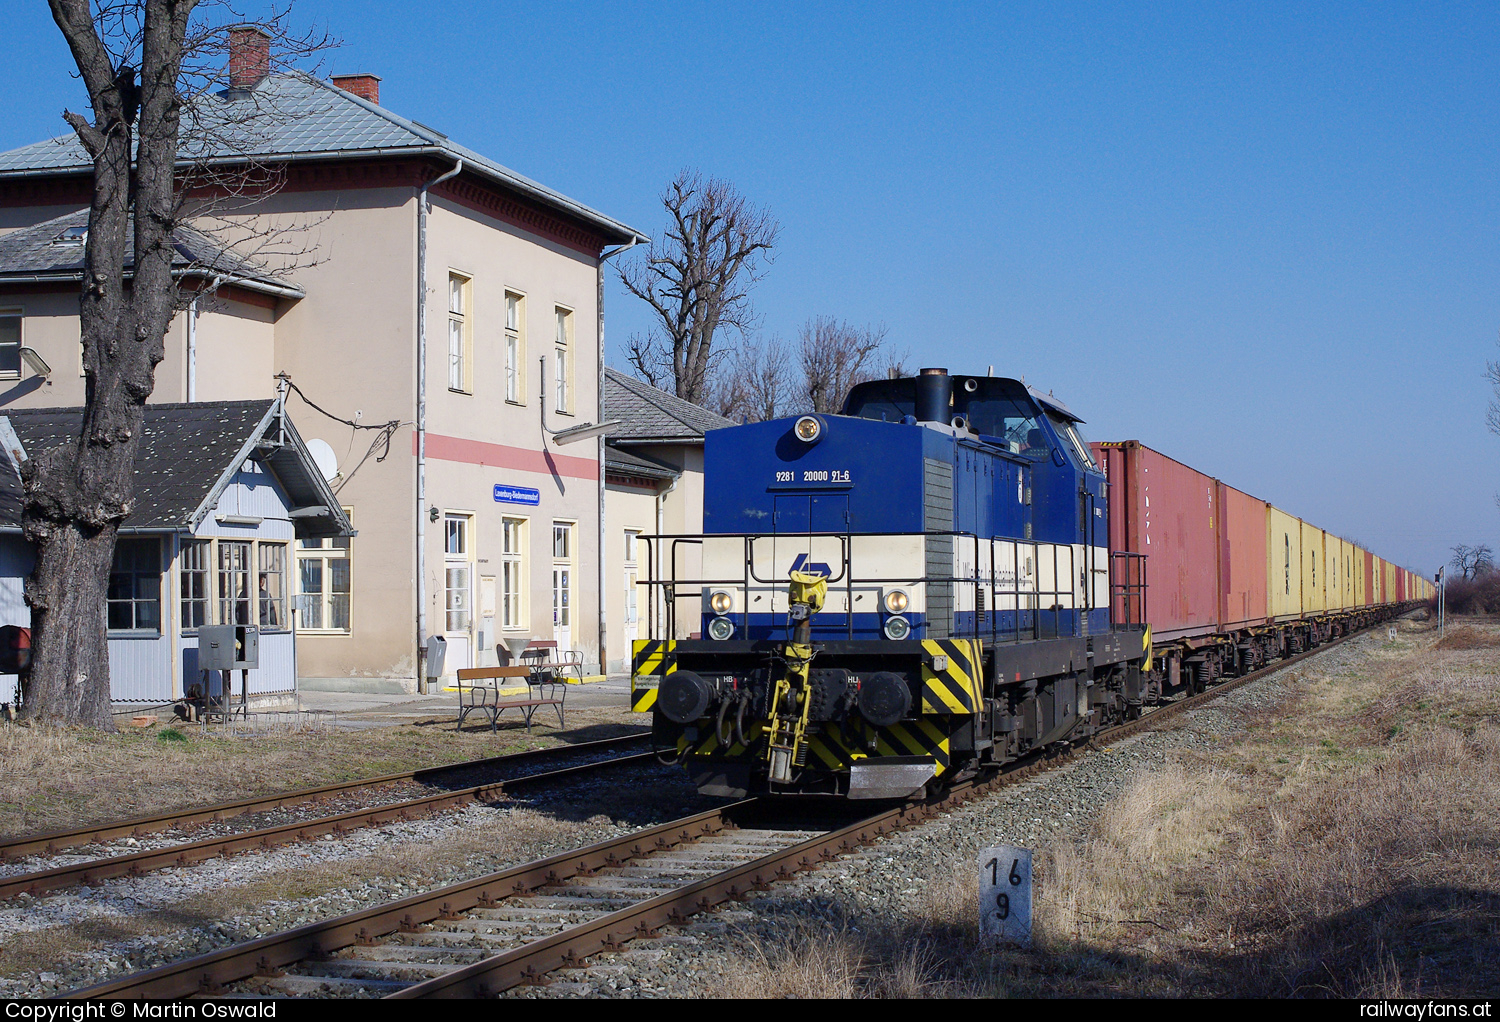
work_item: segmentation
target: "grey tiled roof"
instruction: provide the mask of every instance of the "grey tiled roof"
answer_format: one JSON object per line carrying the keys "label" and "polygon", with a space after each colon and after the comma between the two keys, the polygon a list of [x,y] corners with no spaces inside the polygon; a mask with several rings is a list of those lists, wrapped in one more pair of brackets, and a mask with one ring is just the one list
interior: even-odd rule
{"label": "grey tiled roof", "polygon": [[622,425],[610,433],[610,444],[625,444],[652,440],[701,441],[706,431],[736,425],[730,420],[611,368],[606,367],[604,382],[605,420],[621,420]]}
{"label": "grey tiled roof", "polygon": [[[9,276],[80,276],[84,265],[84,247],[82,243],[61,243],[58,239],[67,229],[87,227],[89,210],[83,209],[39,224],[0,235],[0,281]],[[238,254],[195,229],[183,225],[174,232],[174,270],[200,269],[207,273],[220,274],[246,284],[270,284],[297,291],[285,282],[276,280],[266,268]],[[127,244],[127,274],[133,267],[133,252]],[[133,224],[127,224],[127,238],[133,234]]]}
{"label": "grey tiled roof", "polygon": [[[147,405],[143,438],[135,464],[135,507],[121,527],[128,529],[188,529],[192,515],[271,409],[272,400]],[[46,450],[75,442],[82,420],[82,408],[0,409],[10,420],[30,459]],[[0,525],[19,526],[19,505],[13,519],[7,514]]]}
{"label": "grey tiled roof", "polygon": [[[445,135],[303,72],[270,75],[254,89],[205,95],[183,114],[182,138],[206,140],[195,146],[185,141],[180,156],[186,160],[240,160],[251,154],[262,160],[281,161],[334,156],[423,154],[463,160],[467,169],[582,220],[616,243],[644,237],[637,231],[448,139]],[[92,165],[75,135],[65,135],[0,154],[0,176],[76,172]]]}
{"label": "grey tiled roof", "polygon": [[660,461],[613,446],[607,446],[605,458],[607,472],[637,476],[652,479],[667,480],[678,478],[681,474],[678,470]]}

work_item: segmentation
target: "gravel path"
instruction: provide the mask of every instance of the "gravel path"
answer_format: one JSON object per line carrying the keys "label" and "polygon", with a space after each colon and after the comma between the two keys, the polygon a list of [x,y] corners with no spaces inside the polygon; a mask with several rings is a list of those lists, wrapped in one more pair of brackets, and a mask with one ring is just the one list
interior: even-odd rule
{"label": "gravel path", "polygon": [[653,997],[700,998],[721,995],[724,978],[740,970],[746,946],[778,947],[797,929],[857,925],[862,918],[886,920],[914,915],[931,877],[947,877],[954,868],[975,868],[979,849],[1002,843],[1034,848],[1080,837],[1137,771],[1162,764],[1182,750],[1206,748],[1230,742],[1245,731],[1240,712],[1273,709],[1291,695],[1303,674],[1340,672],[1363,662],[1379,640],[1368,633],[1233,691],[1204,707],[1179,715],[1161,730],[1141,733],[952,811],[721,911],[701,916],[687,926],[664,928],[657,939],[634,941],[626,952],[596,957],[589,969],[558,971],[549,986],[516,988],[505,996],[521,998],[578,997]]}

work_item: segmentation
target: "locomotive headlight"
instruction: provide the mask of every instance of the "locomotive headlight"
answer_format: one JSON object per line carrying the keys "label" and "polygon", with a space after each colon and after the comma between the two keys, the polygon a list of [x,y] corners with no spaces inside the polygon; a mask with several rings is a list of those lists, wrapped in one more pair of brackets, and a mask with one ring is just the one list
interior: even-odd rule
{"label": "locomotive headlight", "polygon": [[804,415],[795,422],[793,430],[798,439],[806,443],[813,443],[820,437],[822,430],[822,423],[816,417],[809,415]]}
{"label": "locomotive headlight", "polygon": [[904,590],[895,589],[885,593],[884,604],[887,611],[892,614],[899,614],[905,611],[909,604],[909,596]]}
{"label": "locomotive headlight", "polygon": [[893,616],[886,619],[883,629],[884,633],[888,639],[899,641],[907,638],[910,633],[910,623],[902,616]]}
{"label": "locomotive headlight", "polygon": [[733,603],[731,595],[727,592],[723,591],[715,591],[710,597],[710,604],[711,608],[715,614],[720,616],[728,614],[732,608]]}
{"label": "locomotive headlight", "polygon": [[708,631],[710,638],[719,641],[728,640],[734,633],[734,625],[730,619],[723,617],[715,617],[709,622]]}

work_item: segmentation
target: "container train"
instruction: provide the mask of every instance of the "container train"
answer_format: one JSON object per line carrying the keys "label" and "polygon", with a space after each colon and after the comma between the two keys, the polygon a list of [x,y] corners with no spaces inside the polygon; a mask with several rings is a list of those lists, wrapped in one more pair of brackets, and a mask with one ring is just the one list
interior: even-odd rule
{"label": "container train", "polygon": [[651,712],[656,750],[685,765],[702,793],[731,797],[755,793],[840,795],[852,798],[906,798],[1051,746],[1074,743],[1131,718],[1162,697],[1248,671],[1382,619],[1427,596],[1427,583],[1355,546],[1135,442],[1089,444],[1079,431],[1083,421],[1058,399],[1010,379],[925,369],[915,377],[868,382],[852,389],[841,410],[715,430],[705,436],[703,534],[641,538],[661,547],[647,638],[633,644],[632,708]]}

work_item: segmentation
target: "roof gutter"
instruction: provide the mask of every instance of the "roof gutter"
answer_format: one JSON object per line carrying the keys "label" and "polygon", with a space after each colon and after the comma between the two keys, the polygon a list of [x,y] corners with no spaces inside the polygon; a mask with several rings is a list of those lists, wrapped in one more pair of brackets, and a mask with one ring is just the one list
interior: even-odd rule
{"label": "roof gutter", "polygon": [[[555,209],[562,210],[586,223],[628,240],[626,247],[649,240],[634,229],[522,177],[497,173],[469,158],[467,170],[498,182]],[[290,152],[255,155],[256,163],[298,162],[402,156],[435,156],[464,163],[464,159],[451,146],[425,145],[329,150],[312,153]],[[91,171],[91,165],[81,164],[71,167],[0,171],[0,180],[84,175]],[[202,160],[178,160],[177,167],[232,165],[247,162],[243,157],[221,157]],[[429,181],[424,189],[434,183]]]}
{"label": "roof gutter", "polygon": [[[172,271],[172,276],[178,280],[196,276],[205,279],[216,279],[215,288],[221,284],[233,285],[279,297],[294,299],[302,299],[307,295],[304,290],[249,277],[226,277],[203,268],[190,268]],[[83,276],[82,271],[69,271],[65,272],[22,274],[0,274],[0,284],[71,283],[81,283]],[[125,280],[133,279],[133,273],[126,272]]]}
{"label": "roof gutter", "polygon": [[427,429],[427,317],[428,295],[427,270],[428,189],[457,175],[465,168],[461,158],[452,169],[424,183],[418,193],[417,216],[417,380],[416,435],[417,440],[416,495],[417,654],[416,659],[418,692],[425,694],[427,690],[426,671],[426,647],[428,632],[425,534],[427,515],[425,442]]}

